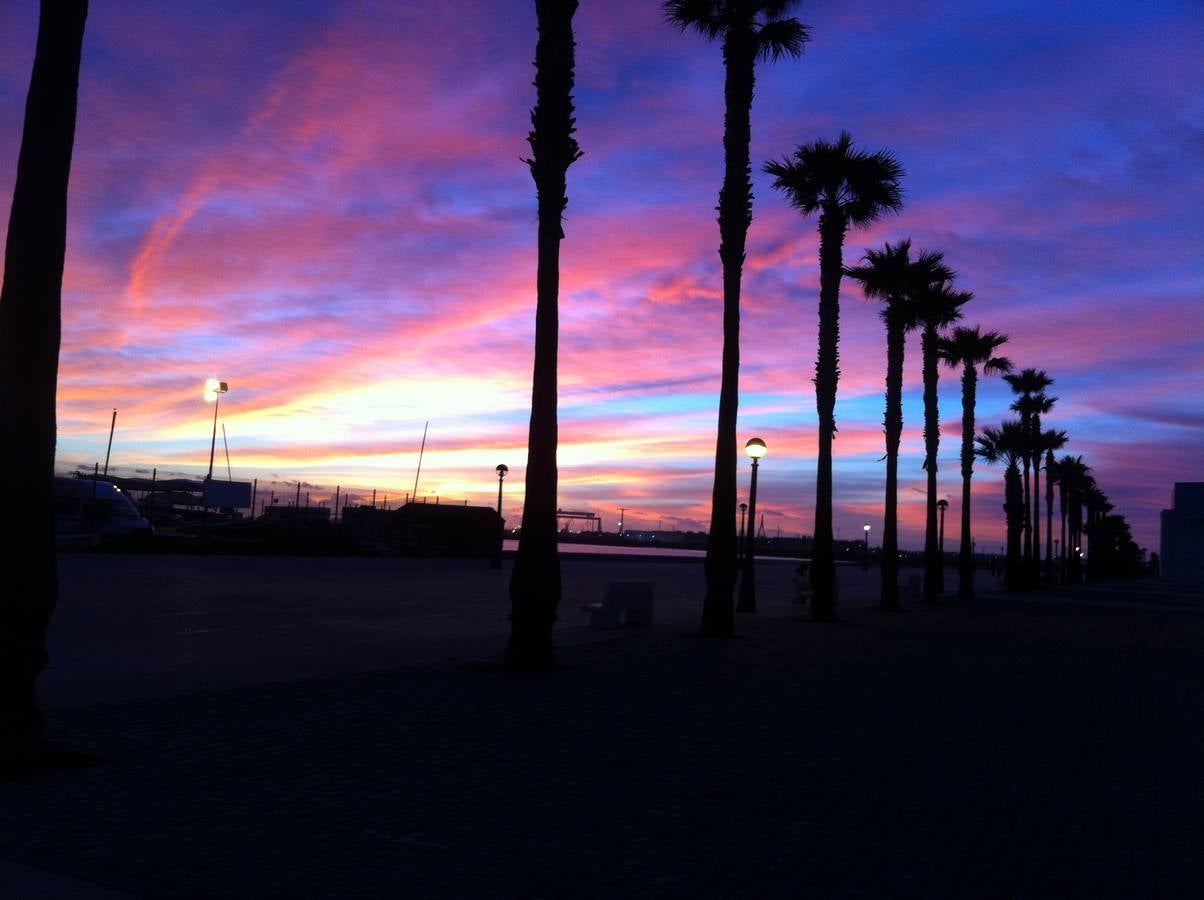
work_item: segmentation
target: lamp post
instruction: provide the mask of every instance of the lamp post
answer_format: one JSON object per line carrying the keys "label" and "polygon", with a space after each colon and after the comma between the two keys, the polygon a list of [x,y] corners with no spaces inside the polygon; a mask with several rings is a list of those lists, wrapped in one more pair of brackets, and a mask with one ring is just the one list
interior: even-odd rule
{"label": "lamp post", "polygon": [[221,394],[228,392],[228,384],[215,378],[209,378],[205,384],[204,397],[206,401],[214,402],[215,406],[214,410],[213,427],[211,442],[211,451],[208,472],[206,479],[211,481],[214,461],[217,421]]}
{"label": "lamp post", "polygon": [[498,489],[497,512],[500,518],[502,515],[502,504],[503,480],[509,470],[505,464],[500,464],[495,468],[498,478]]}
{"label": "lamp post", "polygon": [[496,569],[502,568],[502,552],[504,537],[504,523],[502,519],[502,508],[503,480],[509,470],[505,464],[499,464],[495,469],[498,479],[497,513],[499,520],[499,534],[491,564],[491,568]]}
{"label": "lamp post", "polygon": [[864,538],[863,547],[863,571],[868,571],[868,541],[871,528],[870,524],[867,523],[863,525]]}
{"label": "lamp post", "polygon": [[740,524],[738,533],[739,537],[737,549],[737,556],[738,564],[742,564],[743,558],[743,549],[742,545],[745,532],[745,514],[748,508],[748,504],[743,502],[739,504],[740,518]]}
{"label": "lamp post", "polygon": [[745,451],[752,464],[751,472],[748,514],[743,571],[736,611],[752,613],[756,611],[754,557],[754,535],[756,516],[756,491],[759,460],[768,452],[765,442],[759,438],[752,438],[746,442]]}
{"label": "lamp post", "polygon": [[940,514],[939,527],[939,552],[943,566],[944,556],[944,536],[945,514],[949,504],[947,499],[942,498],[937,501],[937,507]]}

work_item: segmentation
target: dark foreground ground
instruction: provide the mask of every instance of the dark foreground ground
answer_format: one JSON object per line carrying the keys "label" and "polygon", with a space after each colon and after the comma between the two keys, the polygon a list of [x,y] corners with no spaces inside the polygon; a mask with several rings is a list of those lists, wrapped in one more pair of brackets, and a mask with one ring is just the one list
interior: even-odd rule
{"label": "dark foreground ground", "polygon": [[[740,617],[738,640],[709,642],[692,636],[702,584],[698,562],[568,561],[559,640],[563,670],[545,677],[505,677],[479,664],[499,652],[506,633],[505,573],[452,561],[170,558],[79,555],[62,559],[63,603],[55,622],[53,668],[43,680],[54,740],[105,760],[97,765],[0,784],[0,897],[547,897],[1191,897],[1204,895],[1204,607],[1199,594],[1147,582],[1060,590],[1017,601],[989,592],[971,606],[920,607],[895,616],[873,612],[874,573],[841,571],[842,623],[814,626],[790,602],[790,566],[759,568],[761,613]],[[616,632],[589,631],[576,605],[596,599],[608,579],[657,579],[658,625]]]}

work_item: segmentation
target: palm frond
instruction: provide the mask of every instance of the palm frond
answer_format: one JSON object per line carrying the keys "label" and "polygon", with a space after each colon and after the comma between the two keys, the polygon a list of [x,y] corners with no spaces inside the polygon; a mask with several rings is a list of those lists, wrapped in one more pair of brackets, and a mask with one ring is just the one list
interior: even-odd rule
{"label": "palm frond", "polygon": [[709,40],[714,40],[724,33],[727,25],[723,14],[728,4],[717,0],[665,0],[661,8],[667,21],[683,32],[692,30],[701,34]]}
{"label": "palm frond", "polygon": [[775,62],[784,57],[797,57],[802,54],[804,46],[810,39],[809,28],[794,18],[777,18],[766,22],[757,29],[757,59],[762,61],[767,60]]}

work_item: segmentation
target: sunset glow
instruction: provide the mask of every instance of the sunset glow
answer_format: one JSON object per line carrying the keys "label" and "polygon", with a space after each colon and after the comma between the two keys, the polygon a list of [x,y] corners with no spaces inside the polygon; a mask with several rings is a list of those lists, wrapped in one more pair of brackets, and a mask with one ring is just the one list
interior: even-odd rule
{"label": "sunset glow", "polygon": [[[495,503],[498,463],[507,463],[506,518],[515,525],[522,502],[534,330],[536,196],[526,165],[536,15],[530,3],[180,3],[93,2],[85,42],[71,196],[60,374],[58,468],[66,470],[104,460],[112,409],[118,409],[110,472],[204,475],[214,414],[203,394],[212,375],[229,384],[219,403],[234,476],[283,492],[303,482],[316,503],[341,492],[401,500],[413,490],[423,425],[430,424],[417,494],[446,502]],[[818,274],[816,229],[773,192],[759,164],[846,128],[865,148],[889,148],[905,167],[903,212],[845,240],[845,263],[901,237],[942,252],[974,299],[964,322],[1010,335],[1003,352],[1019,366],[1047,369],[1059,402],[1045,424],[1069,432],[1068,454],[1081,455],[1142,546],[1158,549],[1158,519],[1176,481],[1204,481],[1204,234],[1202,18],[1196,3],[1165,0],[1135,13],[1128,3],[910,3],[871,2],[800,6],[813,37],[801,59],[760,67],[752,116],[755,203],[744,277],[739,441],[765,439],[756,498],[768,532],[811,533],[817,427],[814,398]],[[721,282],[714,208],[722,176],[723,72],[719,48],[669,28],[652,0],[583,1],[578,16],[577,119],[583,158],[571,168],[560,269],[560,505],[595,512],[612,531],[624,506],[626,528],[705,529],[709,516],[721,345]],[[847,278],[841,292],[841,365],[834,467],[835,525],[848,540],[882,534],[884,332],[877,307]],[[0,223],[6,227],[39,4],[8,0],[0,8]],[[899,495],[900,544],[918,549],[924,529],[919,340],[908,337]],[[942,369],[940,491],[950,500],[946,544],[958,544],[960,401],[959,374]],[[975,537],[983,548],[1002,543],[1002,470],[975,464]],[[978,423],[998,425],[1013,397],[1000,378],[979,382]],[[741,456],[740,492],[747,492],[749,465]]]}

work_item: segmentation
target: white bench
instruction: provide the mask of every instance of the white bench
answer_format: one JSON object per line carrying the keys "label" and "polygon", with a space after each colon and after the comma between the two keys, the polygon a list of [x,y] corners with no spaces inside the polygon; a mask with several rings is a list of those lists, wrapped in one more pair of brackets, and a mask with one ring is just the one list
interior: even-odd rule
{"label": "white bench", "polygon": [[616,628],[622,625],[651,625],[656,581],[611,582],[608,583],[603,599],[600,603],[582,604],[581,609],[590,613],[590,627],[599,628]]}

